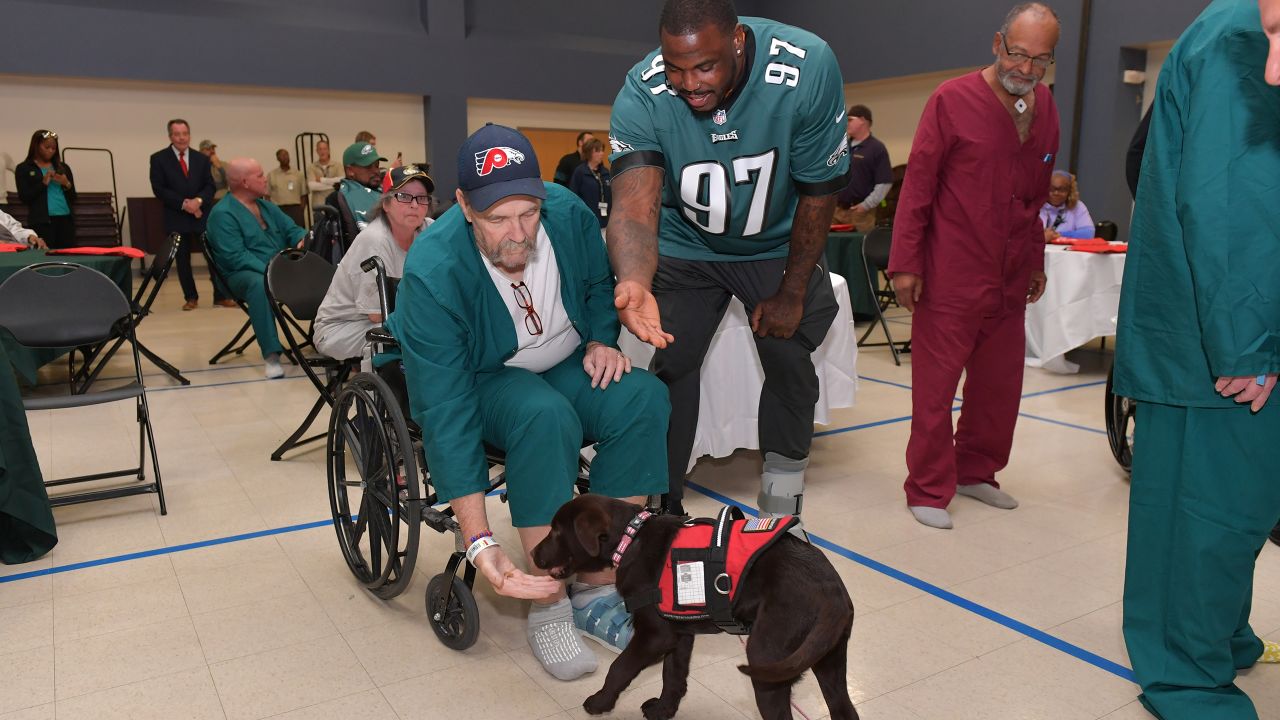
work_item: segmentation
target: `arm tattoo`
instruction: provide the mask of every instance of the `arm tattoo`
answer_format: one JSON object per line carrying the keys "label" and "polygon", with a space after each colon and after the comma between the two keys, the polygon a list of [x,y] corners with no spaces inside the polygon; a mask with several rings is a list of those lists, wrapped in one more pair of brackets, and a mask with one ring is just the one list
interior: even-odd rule
{"label": "arm tattoo", "polygon": [[656,271],[658,259],[658,233],[661,191],[664,172],[661,168],[642,166],[633,168],[613,177],[613,215],[606,230],[607,244],[612,266],[619,281],[636,281],[648,288]]}
{"label": "arm tattoo", "polygon": [[824,196],[800,196],[793,221],[786,273],[780,291],[803,296],[807,289],[812,272],[824,253],[827,236],[834,210],[836,196],[832,194]]}

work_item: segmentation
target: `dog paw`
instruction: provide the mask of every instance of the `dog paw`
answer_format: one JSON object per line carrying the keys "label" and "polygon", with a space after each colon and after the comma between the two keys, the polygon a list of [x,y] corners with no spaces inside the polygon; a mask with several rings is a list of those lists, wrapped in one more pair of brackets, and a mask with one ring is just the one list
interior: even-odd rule
{"label": "dog paw", "polygon": [[583,703],[583,707],[589,714],[598,715],[606,713],[610,711],[614,708],[617,698],[608,696],[602,691],[587,698]]}
{"label": "dog paw", "polygon": [[643,715],[646,720],[669,720],[675,716],[675,708],[672,708],[663,703],[660,698],[651,698],[643,703],[641,707]]}

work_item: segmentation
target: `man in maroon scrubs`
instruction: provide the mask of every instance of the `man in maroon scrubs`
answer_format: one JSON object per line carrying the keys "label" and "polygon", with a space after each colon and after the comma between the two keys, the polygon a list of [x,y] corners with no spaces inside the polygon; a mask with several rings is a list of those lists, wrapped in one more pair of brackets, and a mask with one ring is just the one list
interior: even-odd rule
{"label": "man in maroon scrubs", "polygon": [[[951,528],[948,505],[957,492],[1006,510],[1017,506],[1017,501],[1000,489],[994,475],[1007,464],[1019,405],[1023,374],[1025,305],[1038,300],[1045,290],[1043,229],[1036,214],[1046,198],[1059,142],[1058,114],[1051,92],[1040,81],[1053,60],[1061,26],[1054,11],[1041,2],[1014,6],[993,41],[993,65],[941,85],[929,99],[917,129],[896,213],[889,270],[899,302],[913,312],[913,408],[905,488],[909,507],[918,521],[934,527]],[[953,433],[952,409],[961,371],[966,373],[963,410]]]}

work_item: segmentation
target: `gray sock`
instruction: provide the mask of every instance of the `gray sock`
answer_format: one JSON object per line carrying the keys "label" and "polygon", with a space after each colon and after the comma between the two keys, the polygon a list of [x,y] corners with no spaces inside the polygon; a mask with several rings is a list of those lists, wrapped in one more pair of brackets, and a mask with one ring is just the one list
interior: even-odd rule
{"label": "gray sock", "polygon": [[964,484],[957,487],[958,494],[973,498],[992,506],[1002,509],[1013,509],[1018,507],[1018,502],[1011,495],[996,487],[984,482],[973,484]]}
{"label": "gray sock", "polygon": [[949,512],[943,508],[937,508],[926,506],[908,506],[916,520],[922,524],[941,529],[950,529],[953,527]]}
{"label": "gray sock", "polygon": [[534,656],[551,675],[561,680],[572,680],[593,672],[597,669],[597,660],[594,654],[583,642],[573,620],[572,607],[567,597],[550,605],[532,603],[528,618],[527,637]]}

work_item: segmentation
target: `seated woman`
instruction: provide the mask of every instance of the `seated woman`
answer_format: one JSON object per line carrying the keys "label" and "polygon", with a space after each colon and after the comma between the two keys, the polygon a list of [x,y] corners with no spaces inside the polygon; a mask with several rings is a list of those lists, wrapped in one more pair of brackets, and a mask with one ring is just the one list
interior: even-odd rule
{"label": "seated woman", "polygon": [[422,229],[429,223],[430,195],[434,190],[433,180],[415,164],[392,169],[388,176],[389,184],[374,209],[370,211],[368,224],[354,239],[339,265],[315,320],[314,339],[317,350],[334,359],[360,358],[366,346],[365,334],[383,321],[374,273],[364,273],[359,265],[372,256],[381,257],[388,277],[401,278],[408,249]]}
{"label": "seated woman", "polygon": [[1086,206],[1080,199],[1075,176],[1065,171],[1058,170],[1051,175],[1049,199],[1041,209],[1040,218],[1044,226],[1046,242],[1062,237],[1071,238],[1092,238],[1096,236],[1095,224]]}

